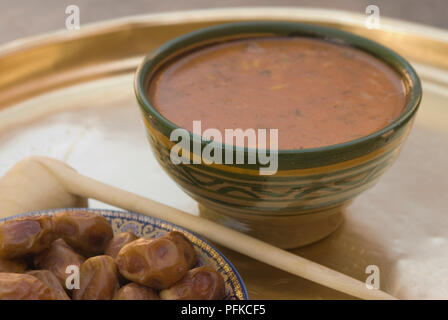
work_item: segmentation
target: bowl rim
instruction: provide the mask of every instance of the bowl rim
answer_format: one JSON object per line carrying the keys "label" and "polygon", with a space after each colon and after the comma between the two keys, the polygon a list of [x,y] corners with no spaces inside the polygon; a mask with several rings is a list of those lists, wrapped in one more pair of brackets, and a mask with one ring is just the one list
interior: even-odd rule
{"label": "bowl rim", "polygon": [[[416,72],[407,60],[394,51],[374,41],[361,36],[334,28],[315,24],[296,22],[274,21],[252,21],[246,22],[227,23],[200,29],[177,37],[161,45],[146,56],[136,70],[134,81],[134,89],[136,97],[143,112],[153,117],[164,127],[171,131],[181,128],[187,130],[192,141],[200,138],[204,142],[211,142],[202,136],[198,136],[192,132],[175,124],[161,114],[150,102],[147,93],[149,75],[160,66],[160,59],[168,57],[168,61],[177,55],[173,53],[173,48],[177,50],[185,48],[194,44],[198,45],[206,39],[212,43],[226,36],[270,33],[275,36],[282,32],[287,36],[302,36],[315,38],[340,44],[344,44],[372,55],[397,72],[406,87],[406,102],[405,107],[399,116],[386,126],[368,135],[356,139],[341,143],[313,148],[295,149],[278,149],[278,155],[300,155],[329,152],[342,152],[347,148],[356,148],[371,142],[384,135],[386,136],[409,121],[417,111],[422,97],[422,89],[420,80]],[[230,149],[235,152],[240,151],[247,153],[257,152],[259,148],[250,148],[226,144],[222,142],[214,142],[224,149]]]}
{"label": "bowl rim", "polygon": [[127,214],[133,217],[137,217],[137,220],[144,222],[144,219],[149,219],[158,223],[162,223],[168,225],[191,235],[197,238],[214,250],[224,261],[230,268],[235,275],[237,280],[241,287],[241,291],[243,296],[243,300],[249,300],[249,297],[245,283],[236,268],[225,255],[212,244],[210,242],[194,232],[183,227],[165,220],[150,216],[130,211],[98,208],[77,208],[74,207],[70,208],[60,208],[31,211],[0,218],[0,223],[10,220],[22,217],[38,215],[52,215],[58,212],[65,211],[83,211],[92,212],[104,216],[103,213],[112,214],[125,215]]}

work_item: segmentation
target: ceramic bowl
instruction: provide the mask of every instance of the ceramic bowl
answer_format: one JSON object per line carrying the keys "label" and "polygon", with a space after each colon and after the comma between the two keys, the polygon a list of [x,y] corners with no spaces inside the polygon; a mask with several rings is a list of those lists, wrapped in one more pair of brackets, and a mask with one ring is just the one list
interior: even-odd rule
{"label": "ceramic bowl", "polygon": [[80,210],[102,215],[110,222],[115,234],[122,232],[129,231],[140,237],[150,238],[154,238],[166,232],[175,230],[183,233],[192,243],[198,255],[199,260],[198,265],[207,265],[211,266],[216,270],[221,273],[225,281],[226,289],[226,300],[247,300],[248,296],[246,288],[242,279],[235,268],[226,257],[208,242],[192,232],[176,225],[156,218],[131,212],[85,208],[81,209],[78,208],[74,209],[59,209],[40,211],[22,214],[0,219],[0,222],[28,215],[53,215],[58,212],[62,211],[73,210],[79,211]]}
{"label": "ceramic bowl", "polygon": [[[422,91],[418,76],[409,63],[393,51],[371,40],[335,29],[316,25],[288,22],[248,22],[214,26],[184,35],[168,42],[149,54],[138,68],[135,79],[135,91],[142,113],[151,146],[161,166],[178,184],[181,188],[200,203],[201,214],[209,218],[284,248],[291,248],[305,245],[325,237],[337,228],[343,220],[342,210],[358,195],[374,185],[396,158],[410,129],[421,99]],[[153,106],[147,95],[147,89],[154,73],[164,63],[177,55],[203,45],[225,40],[246,37],[251,35],[284,36],[300,36],[316,38],[343,43],[374,55],[394,69],[401,76],[407,92],[406,106],[401,115],[386,127],[367,136],[344,143],[318,148],[295,150],[278,150],[278,172],[273,175],[259,175],[260,165],[238,164],[173,164],[170,160],[170,149],[177,142],[169,141],[170,133],[178,127],[168,119],[164,118]],[[242,148],[221,144],[222,154],[228,149],[235,151]],[[256,150],[244,148],[245,159]],[[194,136],[190,133],[192,141]]]}

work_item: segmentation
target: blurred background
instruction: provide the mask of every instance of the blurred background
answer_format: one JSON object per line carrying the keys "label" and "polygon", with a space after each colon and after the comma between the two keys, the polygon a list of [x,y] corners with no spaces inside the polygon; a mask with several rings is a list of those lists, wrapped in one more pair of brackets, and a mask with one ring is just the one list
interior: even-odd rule
{"label": "blurred background", "polygon": [[69,5],[77,5],[80,9],[81,29],[83,24],[132,15],[172,11],[241,6],[250,7],[263,6],[281,6],[330,8],[364,13],[367,5],[377,5],[380,9],[381,16],[401,19],[448,29],[448,0],[442,0],[342,0],[212,0],[83,0],[0,0],[0,44],[16,39],[50,31],[64,28],[66,19],[65,8]]}

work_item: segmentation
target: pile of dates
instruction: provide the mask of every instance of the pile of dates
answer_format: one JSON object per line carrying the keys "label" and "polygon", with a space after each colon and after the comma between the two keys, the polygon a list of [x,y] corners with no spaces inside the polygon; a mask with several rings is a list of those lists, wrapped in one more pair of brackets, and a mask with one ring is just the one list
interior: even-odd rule
{"label": "pile of dates", "polygon": [[6,221],[0,224],[0,300],[154,300],[165,299],[212,300],[223,299],[225,295],[225,285],[222,276],[210,266],[197,267],[198,257],[190,241],[181,232],[173,231],[154,239],[140,238],[128,231],[114,235],[109,222],[102,216],[90,212],[73,210],[59,212],[52,216],[26,216],[13,220]]}

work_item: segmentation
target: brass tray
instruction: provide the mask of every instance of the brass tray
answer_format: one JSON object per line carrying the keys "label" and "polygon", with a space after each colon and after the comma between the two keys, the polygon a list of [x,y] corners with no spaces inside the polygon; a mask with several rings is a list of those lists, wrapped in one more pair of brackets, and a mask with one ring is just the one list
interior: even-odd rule
{"label": "brass tray", "polygon": [[[364,27],[365,16],[347,12],[296,8],[237,8],[169,13],[132,17],[82,27],[80,31],[63,31],[29,39],[15,41],[0,48],[0,175],[4,174],[14,163],[26,156],[37,154],[51,156],[65,161],[82,173],[111,184],[195,214],[199,213],[197,204],[180,190],[159,167],[147,143],[133,91],[133,73],[142,56],[166,41],[183,33],[214,24],[245,20],[278,20],[301,21],[330,25],[372,38],[398,51],[413,63],[423,80],[424,98],[412,132],[398,160],[374,188],[360,196],[349,208],[344,225],[331,236],[317,243],[294,251],[305,257],[364,281],[367,277],[366,266],[375,265],[380,269],[381,289],[403,299],[448,298],[448,173],[446,169],[448,154],[448,31],[382,18],[380,30],[371,30]],[[280,271],[230,251],[222,249],[244,278],[251,299],[345,299],[350,297]],[[89,206],[104,208],[109,206],[92,200]]]}

